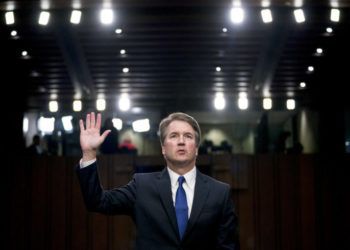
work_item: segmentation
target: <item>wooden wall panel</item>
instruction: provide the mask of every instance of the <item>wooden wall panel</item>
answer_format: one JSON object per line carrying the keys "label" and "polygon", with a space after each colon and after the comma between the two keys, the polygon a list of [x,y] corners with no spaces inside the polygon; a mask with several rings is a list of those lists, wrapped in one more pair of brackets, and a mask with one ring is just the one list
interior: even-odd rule
{"label": "wooden wall panel", "polygon": [[316,203],[315,196],[314,167],[315,169],[314,157],[310,155],[305,155],[304,157],[299,158],[300,189],[299,187],[300,197],[300,205],[301,237],[301,249],[306,250],[316,250],[316,231],[315,224],[316,226],[315,203]]}
{"label": "wooden wall panel", "polygon": [[90,236],[88,233],[90,229],[88,222],[88,213],[86,209],[84,204],[83,199],[77,177],[75,172],[73,172],[72,177],[71,200],[71,239],[69,243],[70,249],[77,250],[90,250],[88,243],[88,236]]}
{"label": "wooden wall panel", "polygon": [[[255,213],[255,203],[253,194],[253,190],[249,188],[245,189],[239,190],[238,197],[237,212],[239,219],[239,233],[241,249],[248,249],[246,250],[256,249],[257,245],[256,244],[256,237],[254,228],[255,220],[256,220]],[[245,169],[248,176],[247,182],[250,186],[254,181],[253,174],[254,168],[253,170],[253,165],[252,158],[245,156],[234,156],[234,162],[233,164],[237,165],[237,169]]]}
{"label": "wooden wall panel", "polygon": [[33,159],[33,169],[31,179],[31,211],[29,212],[30,220],[30,231],[28,232],[30,235],[30,249],[37,250],[45,250],[49,249],[48,240],[48,232],[50,229],[48,224],[49,218],[49,210],[48,212],[50,202],[49,197],[50,188],[49,185],[49,177],[48,166],[51,162],[43,160],[42,158]]}
{"label": "wooden wall panel", "polygon": [[48,197],[49,201],[49,227],[49,242],[50,246],[49,249],[57,250],[61,250],[66,248],[66,237],[67,227],[66,223],[67,209],[67,198],[68,193],[66,189],[68,180],[67,175],[67,168],[65,164],[65,158],[58,157],[53,161],[48,164],[49,181],[50,179],[49,187],[50,193]]}
{"label": "wooden wall panel", "polygon": [[295,157],[287,155],[278,157],[277,156],[278,176],[278,183],[279,195],[278,199],[279,203],[279,220],[278,224],[280,232],[280,249],[287,250],[300,250],[300,239],[299,235],[300,225],[298,224],[300,220],[299,209],[299,200],[298,193],[299,195],[298,172],[298,166],[296,163]]}
{"label": "wooden wall panel", "polygon": [[[207,168],[211,167],[210,173],[217,178],[231,184],[233,196],[239,218],[239,231],[242,250],[254,249],[259,250],[292,250],[341,249],[341,244],[345,242],[344,236],[349,226],[348,171],[349,156],[345,157],[346,161],[333,157],[326,158],[316,155],[229,155],[221,156],[217,155],[203,158],[199,161]],[[7,186],[11,186],[8,217],[6,221],[9,225],[4,249],[24,249],[47,250],[62,249],[83,250],[104,249],[113,250],[118,249],[127,250],[133,248],[136,230],[131,219],[126,216],[107,216],[87,212],[82,197],[74,168],[78,162],[79,158],[41,157],[24,160],[14,160],[15,164],[11,164],[11,171],[6,171],[8,182]],[[129,182],[137,166],[142,166],[145,171],[152,170],[152,163],[160,167],[164,159],[160,157],[135,157],[125,155],[121,156],[99,156],[99,172],[104,188],[111,188],[123,185]]]}
{"label": "wooden wall panel", "polygon": [[30,159],[26,159],[23,161],[13,160],[9,166],[13,169],[9,173],[13,176],[9,176],[6,178],[10,178],[11,190],[10,190],[12,199],[9,201],[10,211],[9,209],[10,214],[6,215],[10,218],[9,221],[9,225],[8,230],[10,230],[9,235],[8,241],[6,249],[27,249],[29,245],[30,239],[30,234],[29,221],[31,218],[31,213],[30,215],[32,201],[31,200],[30,176],[32,175],[32,167],[28,163]]}
{"label": "wooden wall panel", "polygon": [[276,166],[272,163],[274,163],[272,155],[258,155],[255,159],[255,174],[256,178],[254,195],[256,203],[256,212],[257,216],[256,225],[257,245],[261,247],[256,249],[265,250],[274,250],[278,249],[278,236],[276,224],[277,220],[276,215],[277,217],[276,198],[277,200],[276,179]]}

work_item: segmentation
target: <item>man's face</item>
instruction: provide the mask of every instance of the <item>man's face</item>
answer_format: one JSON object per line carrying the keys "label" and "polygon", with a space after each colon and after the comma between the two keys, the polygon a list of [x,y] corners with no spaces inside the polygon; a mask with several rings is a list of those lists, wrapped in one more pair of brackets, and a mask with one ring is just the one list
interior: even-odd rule
{"label": "man's face", "polygon": [[194,166],[197,154],[198,149],[196,145],[195,132],[191,125],[183,121],[179,121],[175,120],[170,123],[166,130],[165,137],[162,147],[162,152],[168,164],[175,167],[185,167]]}

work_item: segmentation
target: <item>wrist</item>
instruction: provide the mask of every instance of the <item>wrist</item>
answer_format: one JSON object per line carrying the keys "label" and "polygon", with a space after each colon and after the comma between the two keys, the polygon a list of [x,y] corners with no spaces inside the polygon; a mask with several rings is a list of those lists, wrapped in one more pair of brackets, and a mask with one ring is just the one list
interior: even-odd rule
{"label": "wrist", "polygon": [[83,151],[82,162],[90,161],[96,159],[97,154],[96,151],[85,151],[84,153]]}

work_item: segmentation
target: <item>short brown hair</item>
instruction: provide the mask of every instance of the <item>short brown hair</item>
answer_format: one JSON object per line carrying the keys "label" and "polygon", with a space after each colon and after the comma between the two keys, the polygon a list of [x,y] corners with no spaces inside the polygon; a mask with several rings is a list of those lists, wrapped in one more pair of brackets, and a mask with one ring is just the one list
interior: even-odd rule
{"label": "short brown hair", "polygon": [[195,136],[196,146],[198,147],[200,143],[201,137],[201,131],[198,122],[191,116],[187,114],[179,112],[175,112],[177,113],[172,113],[162,120],[159,125],[159,132],[161,145],[163,145],[166,135],[166,129],[172,121],[182,121],[186,122],[193,128],[195,132]]}

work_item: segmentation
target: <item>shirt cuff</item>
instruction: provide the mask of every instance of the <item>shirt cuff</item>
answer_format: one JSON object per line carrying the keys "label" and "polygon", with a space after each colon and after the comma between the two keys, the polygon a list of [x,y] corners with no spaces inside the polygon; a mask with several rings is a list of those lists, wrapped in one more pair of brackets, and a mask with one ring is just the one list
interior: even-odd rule
{"label": "shirt cuff", "polygon": [[79,164],[81,169],[86,167],[96,162],[96,158],[88,161],[83,162],[82,159],[80,160]]}

